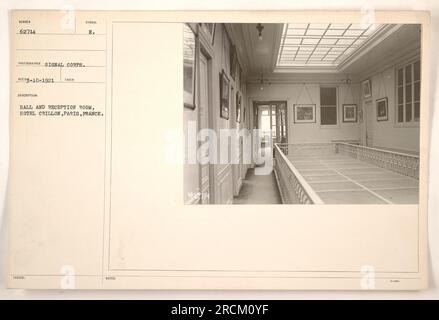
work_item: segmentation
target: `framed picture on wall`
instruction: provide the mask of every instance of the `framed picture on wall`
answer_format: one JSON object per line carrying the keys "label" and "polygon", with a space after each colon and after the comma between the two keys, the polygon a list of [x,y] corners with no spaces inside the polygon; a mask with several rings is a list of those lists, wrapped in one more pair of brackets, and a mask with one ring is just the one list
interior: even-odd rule
{"label": "framed picture on wall", "polygon": [[241,121],[241,95],[239,91],[237,91],[236,94],[236,122],[240,123]]}
{"label": "framed picture on wall", "polygon": [[215,35],[216,24],[214,23],[200,23],[201,29],[202,31],[210,41],[210,42],[213,46],[214,43],[214,39]]}
{"label": "framed picture on wall", "polygon": [[316,121],[316,105],[314,104],[294,104],[294,123],[315,123]]}
{"label": "framed picture on wall", "polygon": [[368,98],[372,96],[371,87],[371,82],[369,79],[362,82],[362,88],[363,96],[364,98]]}
{"label": "framed picture on wall", "polygon": [[224,70],[223,69],[219,76],[220,78],[220,117],[228,120],[229,118],[229,93],[230,81],[227,76]]}
{"label": "framed picture on wall", "polygon": [[184,106],[191,109],[195,109],[196,105],[196,96],[195,92],[196,88],[196,54],[196,35],[194,31],[188,24],[184,24],[183,55],[183,61],[184,59],[183,67],[184,71],[183,88],[184,88],[183,93]]}
{"label": "framed picture on wall", "polygon": [[377,119],[377,121],[387,121],[388,119],[388,101],[387,97],[384,98],[376,100]]}
{"label": "framed picture on wall", "polygon": [[357,105],[355,104],[343,104],[343,122],[357,122]]}

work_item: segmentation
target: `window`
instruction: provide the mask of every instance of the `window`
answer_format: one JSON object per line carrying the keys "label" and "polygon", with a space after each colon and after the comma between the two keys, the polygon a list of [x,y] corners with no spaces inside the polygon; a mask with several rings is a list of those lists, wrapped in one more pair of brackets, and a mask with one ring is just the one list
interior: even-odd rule
{"label": "window", "polygon": [[337,125],[337,87],[320,87],[320,117],[321,125]]}
{"label": "window", "polygon": [[397,70],[397,123],[404,123],[419,122],[420,116],[420,60],[402,67]]}

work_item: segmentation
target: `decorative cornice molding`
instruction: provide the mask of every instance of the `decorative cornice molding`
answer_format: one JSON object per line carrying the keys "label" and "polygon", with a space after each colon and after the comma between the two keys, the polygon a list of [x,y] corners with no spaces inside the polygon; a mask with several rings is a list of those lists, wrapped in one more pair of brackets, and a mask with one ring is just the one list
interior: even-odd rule
{"label": "decorative cornice molding", "polygon": [[284,25],[283,24],[279,24],[281,25],[276,26],[273,39],[273,46],[274,50],[272,52],[271,62],[271,66],[272,70],[274,70],[276,66],[279,53],[283,29]]}
{"label": "decorative cornice molding", "polygon": [[384,70],[390,69],[402,64],[420,57],[420,52],[421,53],[419,45],[415,43],[408,47],[403,51],[399,51],[397,55],[390,55],[381,60],[377,63],[371,68],[367,68],[353,75],[353,81],[357,81],[360,82],[365,79],[369,78],[378,73]]}
{"label": "decorative cornice molding", "polygon": [[[237,30],[237,27],[241,25],[242,24],[223,24],[227,34],[228,34],[231,41],[235,46],[238,43],[242,43],[243,39],[242,30]],[[244,57],[242,52],[239,50],[237,50],[238,61],[245,75],[246,73],[247,75],[249,68],[248,61],[247,57]],[[245,48],[243,51],[246,52]],[[239,31],[241,31],[241,35],[240,33]]]}
{"label": "decorative cornice molding", "polygon": [[241,24],[240,24],[242,39],[240,39],[240,44],[241,42],[244,46],[244,51],[246,55],[246,68],[244,74],[247,75],[250,73],[250,70],[255,61],[251,44],[250,39],[250,35],[246,29],[247,28],[243,28]]}
{"label": "decorative cornice molding", "polygon": [[389,25],[385,26],[380,30],[372,37],[366,40],[364,44],[356,51],[338,66],[339,71],[341,72],[351,65],[359,59],[369,52],[379,44],[402,27],[402,24],[396,25]]}
{"label": "decorative cornice molding", "polygon": [[[346,79],[346,75],[341,73],[335,74],[312,74],[308,73],[306,74],[302,74],[297,77],[287,77],[283,74],[277,75],[273,74],[273,76],[265,78],[264,80],[271,85],[279,84],[280,85],[297,84],[310,83],[333,84],[341,84],[345,83]],[[252,77],[247,79],[247,83],[250,85],[260,85],[260,78]]]}

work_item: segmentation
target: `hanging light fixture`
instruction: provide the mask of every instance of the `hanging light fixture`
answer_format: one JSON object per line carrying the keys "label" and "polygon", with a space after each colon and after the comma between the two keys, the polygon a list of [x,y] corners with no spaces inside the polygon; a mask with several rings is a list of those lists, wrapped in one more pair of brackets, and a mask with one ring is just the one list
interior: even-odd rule
{"label": "hanging light fixture", "polygon": [[263,77],[263,73],[261,73],[260,84],[260,88],[259,88],[261,91],[264,90],[264,84],[266,84],[270,85],[270,82],[269,81],[264,79]]}
{"label": "hanging light fixture", "polygon": [[258,32],[258,34],[259,40],[262,40],[262,32],[264,28],[264,26],[260,23],[258,23],[256,27],[256,28]]}

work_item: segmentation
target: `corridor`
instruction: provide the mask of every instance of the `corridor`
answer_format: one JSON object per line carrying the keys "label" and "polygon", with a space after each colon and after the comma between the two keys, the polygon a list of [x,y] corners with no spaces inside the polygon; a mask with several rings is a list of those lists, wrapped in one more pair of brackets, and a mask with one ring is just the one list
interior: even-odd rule
{"label": "corridor", "polygon": [[238,196],[234,197],[233,204],[280,204],[282,203],[275,176],[274,171],[273,171],[268,175],[255,175],[254,169],[249,169],[245,178],[242,183],[242,186]]}

